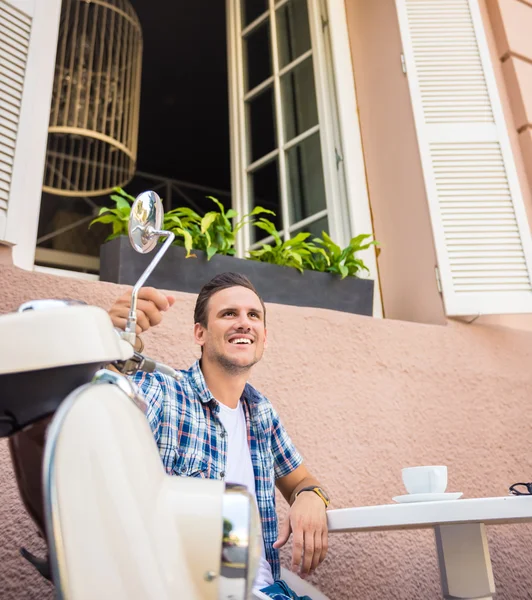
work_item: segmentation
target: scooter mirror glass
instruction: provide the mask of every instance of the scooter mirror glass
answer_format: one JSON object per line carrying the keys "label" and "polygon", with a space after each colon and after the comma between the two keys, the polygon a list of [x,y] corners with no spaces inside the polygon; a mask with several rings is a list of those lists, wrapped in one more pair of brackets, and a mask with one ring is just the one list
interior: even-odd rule
{"label": "scooter mirror glass", "polygon": [[132,206],[130,215],[129,226],[129,235],[130,243],[137,252],[144,254],[148,253],[153,250],[156,245],[163,222],[163,208],[161,200],[158,194],[153,191],[145,191],[138,196]]}

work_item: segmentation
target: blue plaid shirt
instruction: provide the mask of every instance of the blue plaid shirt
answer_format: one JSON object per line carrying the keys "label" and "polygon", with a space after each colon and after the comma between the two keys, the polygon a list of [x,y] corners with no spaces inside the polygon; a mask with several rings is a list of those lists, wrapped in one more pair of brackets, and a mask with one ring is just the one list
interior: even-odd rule
{"label": "blue plaid shirt", "polygon": [[[207,387],[198,361],[187,371],[182,371],[183,377],[180,382],[159,373],[138,373],[133,377],[148,405],[147,416],[156,441],[167,473],[176,475],[218,479],[225,479],[227,448],[226,432],[218,417],[220,407]],[[271,566],[274,579],[280,579],[280,567],[278,551],[272,546],[279,534],[275,504],[275,479],[289,474],[302,463],[302,459],[290,439],[271,403],[249,384],[246,384],[242,397],[247,426],[248,440],[254,473],[257,502],[261,518],[266,557]]]}

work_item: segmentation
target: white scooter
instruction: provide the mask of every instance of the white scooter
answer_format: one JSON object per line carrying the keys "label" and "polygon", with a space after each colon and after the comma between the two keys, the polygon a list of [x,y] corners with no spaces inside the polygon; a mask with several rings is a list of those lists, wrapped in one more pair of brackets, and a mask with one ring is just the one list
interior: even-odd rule
{"label": "white scooter", "polygon": [[[248,600],[261,552],[260,522],[254,498],[244,487],[218,481],[169,476],[165,472],[144,412],[145,406],[130,378],[103,367],[111,363],[123,374],[157,369],[179,379],[181,374],[134,351],[137,295],[139,290],[173,241],[174,234],[161,230],[163,213],[161,200],[155,192],[143,192],[132,206],[129,228],[130,242],[139,253],[152,251],[161,237],[167,239],[133,289],[132,304],[125,332],[117,332],[105,310],[74,301],[39,300],[22,305],[17,313],[0,316],[0,339],[10,341],[0,363],[0,437],[8,437],[16,478],[24,504],[48,543],[48,561],[58,600],[219,600]],[[47,566],[36,564],[41,571]]]}

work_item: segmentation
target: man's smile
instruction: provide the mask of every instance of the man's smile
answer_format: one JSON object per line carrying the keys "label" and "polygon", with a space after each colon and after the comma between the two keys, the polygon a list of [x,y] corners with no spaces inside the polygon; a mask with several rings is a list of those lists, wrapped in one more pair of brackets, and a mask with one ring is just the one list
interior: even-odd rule
{"label": "man's smile", "polygon": [[250,345],[254,343],[254,341],[251,336],[240,334],[236,334],[230,337],[229,337],[228,341],[230,344],[237,345]]}

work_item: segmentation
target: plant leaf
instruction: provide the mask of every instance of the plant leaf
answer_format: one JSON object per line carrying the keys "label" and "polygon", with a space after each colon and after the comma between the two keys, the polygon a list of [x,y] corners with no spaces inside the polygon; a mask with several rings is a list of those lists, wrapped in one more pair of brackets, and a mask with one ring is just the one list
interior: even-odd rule
{"label": "plant leaf", "polygon": [[323,248],[317,247],[315,247],[314,250],[315,253],[317,253],[321,254],[324,258],[328,266],[329,264],[330,266],[330,260],[326,252]]}
{"label": "plant leaf", "polygon": [[170,215],[174,214],[179,217],[187,216],[198,222],[201,222],[201,218],[199,214],[193,210],[187,207],[179,207],[181,208],[174,209],[166,214]]}
{"label": "plant leaf", "polygon": [[193,246],[193,242],[191,234],[186,230],[182,228],[181,232],[183,236],[184,240],[184,244],[185,248],[187,251],[186,258],[190,257]]}
{"label": "plant leaf", "polygon": [[274,237],[277,245],[282,245],[281,237],[275,226],[272,222],[265,218],[261,218],[253,224],[258,228],[262,229]]}
{"label": "plant leaf", "polygon": [[262,208],[264,207],[256,206],[247,216],[254,216],[258,214],[270,214],[274,216],[277,214],[275,212],[268,209]]}
{"label": "plant leaf", "polygon": [[360,235],[353,237],[350,241],[349,245],[353,247],[357,248],[361,245],[364,240],[371,237],[371,234],[360,234]]}
{"label": "plant leaf", "polygon": [[206,252],[208,261],[217,253],[217,249],[216,246],[212,245],[208,247]]}
{"label": "plant leaf", "polygon": [[298,265],[302,265],[302,259],[301,255],[295,252],[290,252],[289,257],[297,263]]}
{"label": "plant leaf", "polygon": [[225,209],[223,205],[219,200],[212,196],[207,196],[207,198],[213,201],[219,208],[222,215],[225,216]]}
{"label": "plant leaf", "polygon": [[117,209],[124,211],[124,210],[128,212],[128,214],[130,213],[131,209],[130,203],[125,199],[119,197],[117,201],[116,200]]}
{"label": "plant leaf", "polygon": [[302,242],[308,238],[311,234],[306,232],[302,232],[297,234],[294,238],[291,238],[283,244],[287,247],[291,247],[301,243]]}
{"label": "plant leaf", "polygon": [[136,201],[135,200],[135,198],[127,193],[126,191],[119,187],[115,187],[114,186],[113,191],[121,195],[122,197],[126,198],[132,202]]}
{"label": "plant leaf", "polygon": [[262,219],[254,223],[255,226],[261,229],[262,229],[271,235],[273,235],[274,234],[276,230],[274,224],[266,220]]}
{"label": "plant leaf", "polygon": [[338,256],[341,254],[341,250],[339,246],[333,242],[333,241],[324,230],[322,233],[322,237],[327,247],[329,247],[333,254]]}
{"label": "plant leaf", "polygon": [[118,195],[112,195],[111,198],[116,204],[116,208],[121,210],[124,209],[130,210],[131,206],[129,201],[123,197]]}
{"label": "plant leaf", "polygon": [[219,215],[219,213],[213,211],[208,213],[202,218],[201,223],[201,231],[204,235],[206,232],[213,223],[217,218]]}
{"label": "plant leaf", "polygon": [[107,214],[100,217],[98,217],[92,220],[89,226],[89,229],[93,224],[98,223],[107,224],[112,223],[116,221],[116,217],[112,215]]}

